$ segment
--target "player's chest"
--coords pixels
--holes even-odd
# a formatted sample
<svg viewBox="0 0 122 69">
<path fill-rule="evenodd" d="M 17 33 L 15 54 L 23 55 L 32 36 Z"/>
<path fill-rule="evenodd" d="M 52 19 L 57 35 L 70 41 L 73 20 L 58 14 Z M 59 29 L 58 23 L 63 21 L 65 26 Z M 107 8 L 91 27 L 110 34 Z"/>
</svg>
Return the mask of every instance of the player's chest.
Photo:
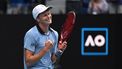
<svg viewBox="0 0 122 69">
<path fill-rule="evenodd" d="M 44 47 L 45 46 L 45 42 L 48 40 L 51 40 L 55 45 L 56 40 L 55 42 L 55 36 L 52 34 L 48 34 L 50 35 L 42 35 L 37 38 L 37 46 L 40 47 Z"/>
</svg>

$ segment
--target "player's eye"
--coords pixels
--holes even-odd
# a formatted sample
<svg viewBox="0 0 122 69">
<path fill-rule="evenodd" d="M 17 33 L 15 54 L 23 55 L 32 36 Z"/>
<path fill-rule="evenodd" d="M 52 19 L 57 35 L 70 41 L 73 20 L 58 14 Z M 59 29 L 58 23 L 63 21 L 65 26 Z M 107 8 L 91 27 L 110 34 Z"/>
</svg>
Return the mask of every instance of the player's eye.
<svg viewBox="0 0 122 69">
<path fill-rule="evenodd" d="M 48 15 L 52 14 L 48 12 L 47 15 Z"/>
</svg>

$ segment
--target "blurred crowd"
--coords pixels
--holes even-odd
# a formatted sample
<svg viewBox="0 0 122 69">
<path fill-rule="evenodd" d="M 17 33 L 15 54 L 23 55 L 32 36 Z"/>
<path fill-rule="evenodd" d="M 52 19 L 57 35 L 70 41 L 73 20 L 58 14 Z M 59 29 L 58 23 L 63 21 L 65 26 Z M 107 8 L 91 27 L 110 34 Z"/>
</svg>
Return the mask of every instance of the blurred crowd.
<svg viewBox="0 0 122 69">
<path fill-rule="evenodd" d="M 52 10 L 53 14 L 64 14 L 71 10 L 75 11 L 76 13 L 83 14 L 121 14 L 122 12 L 122 0 L 0 0 L 0 15 L 3 14 L 11 15 L 22 14 L 31 14 L 31 11 L 35 5 L 39 4 L 43 4 L 48 6 L 52 6 L 53 8 Z"/>
</svg>

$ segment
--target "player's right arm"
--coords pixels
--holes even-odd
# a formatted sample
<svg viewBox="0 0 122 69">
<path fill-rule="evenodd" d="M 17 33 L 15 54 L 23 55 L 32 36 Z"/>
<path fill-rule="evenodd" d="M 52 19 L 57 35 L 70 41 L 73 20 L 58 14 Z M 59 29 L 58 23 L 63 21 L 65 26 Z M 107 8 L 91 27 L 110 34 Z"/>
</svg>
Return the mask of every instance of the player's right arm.
<svg viewBox="0 0 122 69">
<path fill-rule="evenodd" d="M 53 42 L 50 40 L 46 40 L 48 41 L 44 42 L 45 44 L 44 48 L 43 48 L 36 54 L 34 54 L 35 50 L 35 48 L 36 44 L 34 43 L 36 43 L 32 35 L 30 34 L 26 34 L 25 38 L 24 39 L 24 50 L 25 62 L 27 66 L 29 66 L 40 60 L 52 47 L 53 46 Z"/>
<path fill-rule="evenodd" d="M 25 52 L 25 59 L 27 66 L 29 66 L 34 63 L 40 60 L 46 53 L 47 52 L 51 49 L 49 48 L 52 48 L 53 44 L 52 41 L 49 40 L 45 42 L 45 47 L 42 49 L 41 49 L 39 53 L 35 54 L 32 52 L 26 49 Z"/>
</svg>

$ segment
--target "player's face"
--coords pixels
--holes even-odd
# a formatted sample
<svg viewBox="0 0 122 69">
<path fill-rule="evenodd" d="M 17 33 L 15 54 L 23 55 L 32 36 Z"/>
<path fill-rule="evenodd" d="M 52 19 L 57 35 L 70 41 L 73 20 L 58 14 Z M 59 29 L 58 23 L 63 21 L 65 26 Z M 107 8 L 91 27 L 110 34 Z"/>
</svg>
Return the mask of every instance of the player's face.
<svg viewBox="0 0 122 69">
<path fill-rule="evenodd" d="M 50 10 L 49 10 L 45 12 L 44 13 L 39 15 L 38 20 L 39 23 L 48 24 L 48 25 L 52 23 L 52 16 Z"/>
</svg>

